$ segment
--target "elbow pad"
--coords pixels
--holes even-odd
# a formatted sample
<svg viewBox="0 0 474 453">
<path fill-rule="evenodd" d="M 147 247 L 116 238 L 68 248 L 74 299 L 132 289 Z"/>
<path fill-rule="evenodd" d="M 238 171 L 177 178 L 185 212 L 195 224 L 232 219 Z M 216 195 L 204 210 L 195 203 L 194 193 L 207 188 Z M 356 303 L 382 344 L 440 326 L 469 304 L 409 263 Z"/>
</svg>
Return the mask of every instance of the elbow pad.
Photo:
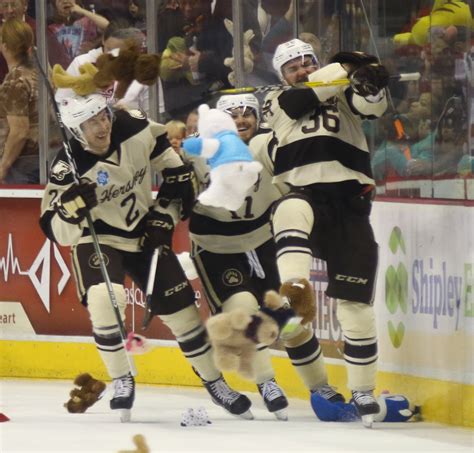
<svg viewBox="0 0 474 453">
<path fill-rule="evenodd" d="M 314 72 L 308 76 L 309 82 L 314 82 L 318 81 L 325 82 L 329 82 L 341 79 L 344 79 L 348 77 L 348 73 L 340 63 L 332 63 Z M 342 85 L 334 85 L 336 86 L 314 87 L 312 89 L 318 98 L 320 102 L 324 102 L 330 98 L 336 96 L 343 91 L 346 87 Z"/>
</svg>

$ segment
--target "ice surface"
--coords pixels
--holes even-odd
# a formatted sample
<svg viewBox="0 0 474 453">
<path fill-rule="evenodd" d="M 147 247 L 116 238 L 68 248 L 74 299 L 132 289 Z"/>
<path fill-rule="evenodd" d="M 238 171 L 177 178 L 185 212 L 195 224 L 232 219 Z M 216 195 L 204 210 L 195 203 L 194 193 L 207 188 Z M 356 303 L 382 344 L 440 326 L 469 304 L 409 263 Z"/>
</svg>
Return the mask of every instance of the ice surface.
<svg viewBox="0 0 474 453">
<path fill-rule="evenodd" d="M 7 415 L 12 421 L 0 423 L 0 453 L 21 452 L 117 452 L 121 450 L 136 450 L 131 438 L 136 434 L 144 435 L 151 452 L 295 452 L 413 452 L 474 452 L 474 431 L 428 423 L 377 424 L 373 430 L 365 429 L 360 422 L 350 423 L 324 423 L 317 420 L 308 401 L 291 399 L 289 410 L 289 422 L 277 421 L 264 407 L 259 394 L 250 393 L 255 420 L 248 421 L 235 418 L 213 404 L 204 389 L 139 385 L 131 423 L 124 424 L 119 422 L 119 414 L 111 411 L 108 406 L 109 394 L 83 414 L 69 414 L 63 406 L 72 387 L 72 382 L 58 381 L 3 379 L 0 383 L 0 411 Z M 182 413 L 188 408 L 205 407 L 213 424 L 205 426 L 180 427 Z"/>
</svg>

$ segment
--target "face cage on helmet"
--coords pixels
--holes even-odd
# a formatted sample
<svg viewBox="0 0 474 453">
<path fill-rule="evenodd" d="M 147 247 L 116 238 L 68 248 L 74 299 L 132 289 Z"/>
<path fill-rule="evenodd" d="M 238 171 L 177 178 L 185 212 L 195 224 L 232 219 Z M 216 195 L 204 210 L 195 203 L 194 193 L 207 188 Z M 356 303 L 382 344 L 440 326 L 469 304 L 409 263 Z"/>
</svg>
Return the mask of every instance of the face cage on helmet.
<svg viewBox="0 0 474 453">
<path fill-rule="evenodd" d="M 305 57 L 311 57 L 314 66 L 318 69 L 319 69 L 319 61 L 315 55 L 316 54 L 307 53 L 309 54 L 303 54 L 292 59 L 287 61 L 280 66 L 279 70 L 279 74 L 282 80 L 286 81 L 285 77 L 283 73 L 283 66 L 291 62 L 301 58 L 302 62 L 304 62 Z"/>
<path fill-rule="evenodd" d="M 113 123 L 114 119 L 115 118 L 112 110 L 108 104 L 107 105 L 107 106 L 96 114 L 87 120 L 86 120 L 77 127 L 68 127 L 66 126 L 76 140 L 78 140 L 86 149 L 89 145 L 89 144 L 85 138 L 81 127 L 84 123 L 90 119 L 91 119 L 100 114 L 105 110 L 107 111 L 111 123 Z"/>
<path fill-rule="evenodd" d="M 232 115 L 232 110 L 238 109 L 242 109 L 243 108 L 242 112 L 242 116 L 244 115 L 246 110 L 248 109 L 252 111 L 252 112 L 255 116 L 257 120 L 257 124 L 259 124 L 260 121 L 258 111 L 257 112 L 255 108 L 245 105 L 241 105 L 243 106 L 237 106 L 228 108 L 223 111 L 227 113 L 230 115 Z"/>
</svg>

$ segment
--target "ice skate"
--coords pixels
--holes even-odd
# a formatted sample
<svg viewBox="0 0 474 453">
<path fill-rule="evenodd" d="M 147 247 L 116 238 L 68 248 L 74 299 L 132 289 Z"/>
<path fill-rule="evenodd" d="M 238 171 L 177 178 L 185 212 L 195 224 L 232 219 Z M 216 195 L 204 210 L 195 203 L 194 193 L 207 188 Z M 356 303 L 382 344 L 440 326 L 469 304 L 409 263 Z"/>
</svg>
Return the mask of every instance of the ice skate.
<svg viewBox="0 0 474 453">
<path fill-rule="evenodd" d="M 317 394 L 326 400 L 331 402 L 332 403 L 340 402 L 345 403 L 345 399 L 343 395 L 337 392 L 334 388 L 327 384 L 312 391 L 311 392 L 311 393 L 315 393 Z"/>
<path fill-rule="evenodd" d="M 242 418 L 250 420 L 254 418 L 250 410 L 251 402 L 248 397 L 235 391 L 230 388 L 222 376 L 214 381 L 203 381 L 204 386 L 211 396 L 214 403 L 222 407 L 231 414 Z"/>
<path fill-rule="evenodd" d="M 276 383 L 275 379 L 270 379 L 257 385 L 259 391 L 269 412 L 273 413 L 278 420 L 287 421 L 288 419 L 288 414 L 286 410 L 288 406 L 288 401 L 282 389 Z"/>
<path fill-rule="evenodd" d="M 129 422 L 131 418 L 131 409 L 133 405 L 135 394 L 135 384 L 134 377 L 129 373 L 126 375 L 113 380 L 114 393 L 113 397 L 110 401 L 110 408 L 113 410 L 120 410 L 120 416 L 121 422 Z"/>
<path fill-rule="evenodd" d="M 370 428 L 372 427 L 374 420 L 374 416 L 379 413 L 380 407 L 373 394 L 373 391 L 352 391 L 353 400 L 352 400 L 357 409 L 360 416 L 365 427 Z"/>
</svg>

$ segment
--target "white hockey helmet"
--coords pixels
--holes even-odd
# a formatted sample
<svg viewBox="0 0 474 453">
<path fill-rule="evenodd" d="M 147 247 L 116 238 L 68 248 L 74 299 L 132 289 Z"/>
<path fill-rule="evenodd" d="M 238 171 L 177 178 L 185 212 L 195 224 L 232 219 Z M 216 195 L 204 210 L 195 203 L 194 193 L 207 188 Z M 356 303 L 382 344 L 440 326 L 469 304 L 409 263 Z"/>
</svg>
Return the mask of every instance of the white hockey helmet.
<svg viewBox="0 0 474 453">
<path fill-rule="evenodd" d="M 95 116 L 105 109 L 109 109 L 106 98 L 102 95 L 98 94 L 91 94 L 86 96 L 76 96 L 62 99 L 59 107 L 61 118 L 63 123 L 77 140 L 84 145 L 87 145 L 81 126 L 84 122 Z"/>
<path fill-rule="evenodd" d="M 299 57 L 304 58 L 304 56 L 310 56 L 313 58 L 315 65 L 319 66 L 319 62 L 314 52 L 313 48 L 310 44 L 306 43 L 299 39 L 293 39 L 281 44 L 276 49 L 272 62 L 274 70 L 276 71 L 281 80 L 284 80 L 283 74 L 281 69 L 283 65 L 292 60 Z"/>
<path fill-rule="evenodd" d="M 231 110 L 238 108 L 243 108 L 243 113 L 248 108 L 253 110 L 258 122 L 260 121 L 260 114 L 259 110 L 260 108 L 258 99 L 252 94 L 239 94 L 235 95 L 225 95 L 220 97 L 217 103 L 216 108 L 227 113 L 231 113 Z"/>
</svg>

